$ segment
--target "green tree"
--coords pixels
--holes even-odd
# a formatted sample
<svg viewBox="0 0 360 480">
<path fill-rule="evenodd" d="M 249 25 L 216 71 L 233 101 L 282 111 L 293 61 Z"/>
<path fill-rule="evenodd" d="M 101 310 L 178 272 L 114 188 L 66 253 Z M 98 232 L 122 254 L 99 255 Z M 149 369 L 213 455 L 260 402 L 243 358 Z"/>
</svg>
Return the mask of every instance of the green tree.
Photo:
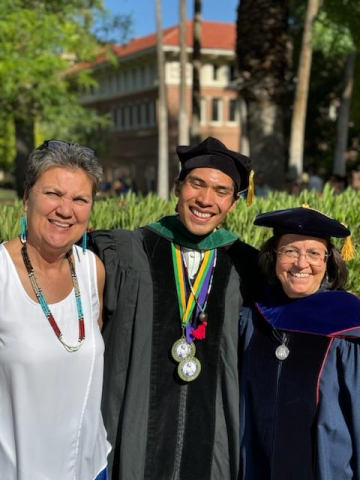
<svg viewBox="0 0 360 480">
<path fill-rule="evenodd" d="M 247 106 L 248 134 L 251 156 L 256 170 L 261 170 L 265 173 L 268 183 L 273 187 L 279 188 L 283 186 L 286 166 L 284 126 L 284 101 L 288 86 L 287 76 L 289 65 L 288 0 L 275 1 L 271 0 L 241 0 L 238 7 L 236 52 L 238 61 L 239 75 L 239 88 L 241 97 L 246 101 Z"/>
<path fill-rule="evenodd" d="M 309 87 L 308 114 L 307 112 L 304 165 L 316 165 L 324 173 L 329 173 L 345 174 L 345 161 L 350 148 L 355 152 L 360 139 L 360 90 L 359 73 L 354 72 L 355 53 L 359 51 L 360 4 L 353 0 L 332 2 L 332 0 L 324 0 L 314 25 L 313 36 L 313 47 L 314 61 L 312 65 L 311 80 Z M 354 83 L 354 94 L 351 87 Z M 335 151 L 335 159 L 332 158 Z"/>
<path fill-rule="evenodd" d="M 105 17 L 106 13 L 101 0 L 46 0 L 1 0 L 0 5 L 0 109 L 3 121 L 13 123 L 15 132 L 15 175 L 18 194 L 22 195 L 23 172 L 28 156 L 35 144 L 34 127 L 36 122 L 41 123 L 45 129 L 47 125 L 61 126 L 60 121 L 66 123 L 68 115 L 71 119 L 68 124 L 83 125 L 85 132 L 102 122 L 96 114 L 85 115 L 77 100 L 77 89 L 91 84 L 90 71 L 83 70 L 74 77 L 65 74 L 75 62 L 91 61 L 98 52 L 103 42 L 99 41 L 94 32 L 104 30 L 107 23 Z"/>
</svg>

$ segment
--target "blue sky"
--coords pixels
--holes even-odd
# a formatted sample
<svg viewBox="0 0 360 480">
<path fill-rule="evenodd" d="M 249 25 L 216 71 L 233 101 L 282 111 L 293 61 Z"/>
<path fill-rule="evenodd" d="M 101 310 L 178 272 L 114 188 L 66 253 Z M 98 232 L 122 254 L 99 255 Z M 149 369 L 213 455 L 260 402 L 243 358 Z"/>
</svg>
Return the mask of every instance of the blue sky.
<svg viewBox="0 0 360 480">
<path fill-rule="evenodd" d="M 105 6 L 116 14 L 132 14 L 133 20 L 133 36 L 142 36 L 155 32 L 155 0 L 104 0 Z M 205 20 L 212 20 L 224 22 L 236 22 L 236 9 L 240 0 L 202 0 L 202 18 Z M 162 0 L 162 19 L 164 28 L 177 24 L 179 15 L 179 0 Z M 193 0 L 187 0 L 187 18 L 190 19 L 193 15 Z"/>
</svg>

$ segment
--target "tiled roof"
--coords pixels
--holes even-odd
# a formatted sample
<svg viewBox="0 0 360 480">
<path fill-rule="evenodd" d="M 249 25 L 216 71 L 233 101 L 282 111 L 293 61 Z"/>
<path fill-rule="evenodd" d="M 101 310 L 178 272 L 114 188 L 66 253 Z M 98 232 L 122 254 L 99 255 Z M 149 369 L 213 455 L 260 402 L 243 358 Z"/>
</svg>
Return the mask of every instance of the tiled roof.
<svg viewBox="0 0 360 480">
<path fill-rule="evenodd" d="M 224 23 L 208 21 L 202 21 L 201 40 L 201 47 L 205 49 L 210 48 L 233 50 L 235 49 L 236 29 L 235 24 L 231 23 Z M 125 45 L 118 45 L 114 50 L 119 57 L 157 46 L 156 45 L 156 33 L 147 36 L 135 38 Z M 180 34 L 178 25 L 168 28 L 163 31 L 163 44 L 166 46 L 178 46 L 180 41 Z M 193 39 L 193 21 L 189 20 L 186 26 L 186 38 L 188 47 L 192 47 Z"/>
<path fill-rule="evenodd" d="M 201 48 L 206 49 L 235 50 L 236 28 L 235 23 L 224 23 L 212 21 L 203 21 L 201 23 Z M 156 33 L 149 35 L 135 38 L 124 45 L 118 45 L 111 48 L 117 57 L 122 57 L 151 48 L 156 48 Z M 163 42 L 164 46 L 179 46 L 180 40 L 180 35 L 179 26 L 177 25 L 163 30 Z M 100 54 L 96 60 L 90 63 L 83 63 L 74 65 L 69 71 L 73 73 L 82 69 L 101 64 L 108 61 L 105 54 Z M 191 48 L 193 41 L 193 20 L 188 20 L 186 26 L 186 34 L 187 46 Z"/>
</svg>

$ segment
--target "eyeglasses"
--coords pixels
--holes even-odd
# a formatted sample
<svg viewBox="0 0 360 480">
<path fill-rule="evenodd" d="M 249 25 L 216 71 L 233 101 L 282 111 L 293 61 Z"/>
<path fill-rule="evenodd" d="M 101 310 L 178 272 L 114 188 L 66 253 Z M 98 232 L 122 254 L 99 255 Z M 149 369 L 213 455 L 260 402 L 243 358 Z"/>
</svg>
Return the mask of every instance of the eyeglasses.
<svg viewBox="0 0 360 480">
<path fill-rule="evenodd" d="M 39 147 L 39 150 L 49 149 L 57 147 L 67 145 L 65 146 L 70 146 L 75 145 L 74 142 L 70 142 L 61 140 L 45 140 L 43 144 Z M 90 148 L 82 146 L 81 147 L 82 149 L 88 153 L 89 153 L 94 156 L 96 156 L 95 151 Z"/>
<path fill-rule="evenodd" d="M 301 253 L 296 249 L 288 247 L 284 247 L 278 251 L 274 251 L 278 254 L 279 261 L 282 263 L 294 263 L 299 260 L 300 256 L 305 256 L 306 261 L 310 265 L 318 265 L 322 263 L 325 263 L 330 255 L 328 252 L 316 249 L 308 249 L 305 253 Z"/>
</svg>

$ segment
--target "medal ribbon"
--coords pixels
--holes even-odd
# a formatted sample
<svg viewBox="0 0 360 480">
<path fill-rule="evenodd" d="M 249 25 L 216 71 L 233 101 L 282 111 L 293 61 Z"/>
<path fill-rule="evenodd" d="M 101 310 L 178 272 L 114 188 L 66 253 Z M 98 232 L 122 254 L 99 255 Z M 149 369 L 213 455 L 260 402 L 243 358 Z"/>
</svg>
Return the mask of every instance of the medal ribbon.
<svg viewBox="0 0 360 480">
<path fill-rule="evenodd" d="M 198 299 L 206 281 L 209 277 L 209 273 L 212 267 L 215 251 L 216 250 L 209 250 L 205 251 L 203 259 L 195 280 L 192 290 L 189 294 L 188 300 L 186 302 L 186 288 L 187 282 L 185 276 L 184 268 L 181 255 L 181 249 L 179 245 L 172 243 L 172 254 L 174 271 L 179 307 L 181 322 L 183 329 L 188 324 L 193 312 L 195 305 L 197 304 L 196 299 Z"/>
</svg>

